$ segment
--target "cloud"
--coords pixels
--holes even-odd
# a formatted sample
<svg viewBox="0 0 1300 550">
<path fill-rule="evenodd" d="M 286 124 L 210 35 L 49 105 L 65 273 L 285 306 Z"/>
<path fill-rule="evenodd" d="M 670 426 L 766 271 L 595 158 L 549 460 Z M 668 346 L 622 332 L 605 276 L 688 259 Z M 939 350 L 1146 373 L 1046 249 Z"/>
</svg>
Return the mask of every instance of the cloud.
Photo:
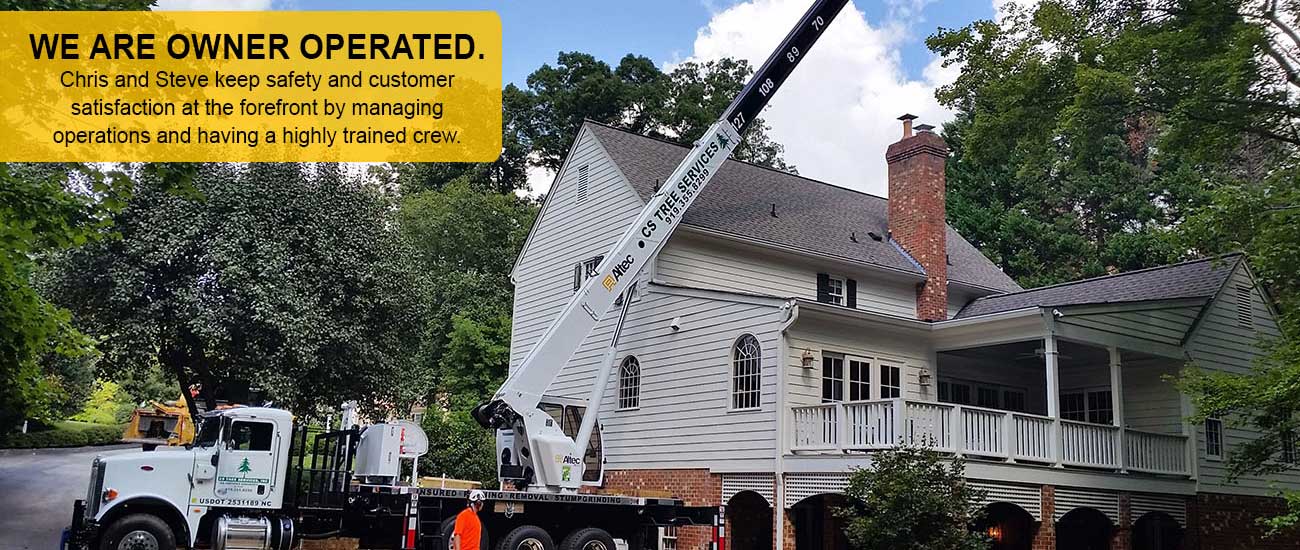
<svg viewBox="0 0 1300 550">
<path fill-rule="evenodd" d="M 885 148 L 901 136 L 901 124 L 895 119 L 906 112 L 919 116 L 919 122 L 938 126 L 951 118 L 953 113 L 936 102 L 934 88 L 952 81 L 957 71 L 934 60 L 923 71 L 920 79 L 909 78 L 902 67 L 899 53 L 927 0 L 892 0 L 887 20 L 874 27 L 852 3 L 845 7 L 773 99 L 762 115 L 771 126 L 770 135 L 785 146 L 785 161 L 796 165 L 801 175 L 882 196 L 887 190 Z M 705 61 L 728 57 L 743 58 L 758 68 L 808 6 L 805 0 L 751 0 L 719 12 L 697 33 L 693 53 L 686 61 Z"/>
<path fill-rule="evenodd" d="M 178 11 L 250 11 L 271 9 L 273 0 L 158 0 L 154 9 L 165 11 L 171 10 Z"/>
</svg>

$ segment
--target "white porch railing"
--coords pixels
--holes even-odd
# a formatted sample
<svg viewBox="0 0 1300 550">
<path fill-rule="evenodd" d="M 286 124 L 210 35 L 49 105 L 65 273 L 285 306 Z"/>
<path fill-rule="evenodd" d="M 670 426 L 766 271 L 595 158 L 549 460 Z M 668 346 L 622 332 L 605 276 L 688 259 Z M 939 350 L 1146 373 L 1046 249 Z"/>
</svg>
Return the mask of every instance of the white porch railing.
<svg viewBox="0 0 1300 550">
<path fill-rule="evenodd" d="M 792 451 L 869 451 L 887 448 L 902 442 L 916 445 L 929 444 L 941 451 L 984 458 L 1114 470 L 1128 470 L 1167 475 L 1190 475 L 1186 437 L 1124 429 L 1122 462 L 1119 452 L 1121 428 L 994 409 L 903 399 L 833 403 L 792 408 L 794 431 L 791 447 Z"/>
</svg>

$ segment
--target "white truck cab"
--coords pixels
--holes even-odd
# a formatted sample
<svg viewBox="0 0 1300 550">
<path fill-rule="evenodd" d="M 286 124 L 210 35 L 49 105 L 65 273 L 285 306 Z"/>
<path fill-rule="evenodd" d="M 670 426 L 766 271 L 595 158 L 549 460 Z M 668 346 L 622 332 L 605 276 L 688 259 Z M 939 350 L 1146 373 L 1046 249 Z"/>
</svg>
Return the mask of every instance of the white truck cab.
<svg viewBox="0 0 1300 550">
<path fill-rule="evenodd" d="M 193 545 L 221 514 L 221 509 L 238 509 L 240 514 L 229 519 L 225 528 L 239 528 L 239 520 L 255 520 L 258 510 L 277 511 L 283 503 L 293 418 L 288 411 L 258 407 L 240 407 L 202 414 L 199 430 L 191 447 L 162 447 L 152 451 L 96 458 L 92 465 L 91 480 L 83 514 L 85 522 L 97 525 L 101 534 L 101 547 L 116 550 L 154 550 Z M 275 519 L 267 515 L 256 521 L 259 529 L 274 530 Z"/>
</svg>

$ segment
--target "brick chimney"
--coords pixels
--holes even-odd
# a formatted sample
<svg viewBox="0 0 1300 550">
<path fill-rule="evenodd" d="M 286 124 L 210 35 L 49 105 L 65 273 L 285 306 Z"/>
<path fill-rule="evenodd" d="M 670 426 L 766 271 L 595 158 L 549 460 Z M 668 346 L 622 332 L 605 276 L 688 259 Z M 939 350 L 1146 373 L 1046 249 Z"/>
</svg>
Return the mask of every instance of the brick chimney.
<svg viewBox="0 0 1300 550">
<path fill-rule="evenodd" d="M 917 315 L 919 319 L 929 321 L 945 320 L 947 316 L 947 255 L 946 251 L 945 162 L 949 150 L 944 140 L 932 131 L 931 125 L 918 125 L 913 133 L 914 115 L 906 114 L 898 118 L 903 122 L 903 135 L 901 140 L 889 146 L 886 153 L 888 168 L 888 227 L 892 239 L 923 267 L 926 273 L 926 281 L 917 286 Z"/>
</svg>

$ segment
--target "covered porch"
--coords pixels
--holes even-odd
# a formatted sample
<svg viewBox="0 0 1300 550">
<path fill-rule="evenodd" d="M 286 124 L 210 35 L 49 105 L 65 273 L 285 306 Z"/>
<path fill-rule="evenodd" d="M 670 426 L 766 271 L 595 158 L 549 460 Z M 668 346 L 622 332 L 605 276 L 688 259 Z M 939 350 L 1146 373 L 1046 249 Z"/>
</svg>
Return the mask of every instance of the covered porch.
<svg viewBox="0 0 1300 550">
<path fill-rule="evenodd" d="M 983 321 L 959 320 L 936 324 L 931 368 L 918 370 L 916 391 L 886 398 L 847 400 L 823 399 L 823 403 L 789 407 L 788 450 L 793 454 L 849 454 L 885 449 L 899 444 L 930 445 L 938 450 L 974 460 L 1190 479 L 1196 477 L 1195 440 L 1184 420 L 1187 405 L 1170 380 L 1187 361 L 1178 343 L 1194 318 L 1191 311 L 1147 304 L 1124 309 L 1030 310 Z M 1103 329 L 1096 321 L 1116 319 L 1117 314 L 1132 323 L 1135 315 L 1142 320 L 1141 330 Z"/>
</svg>

